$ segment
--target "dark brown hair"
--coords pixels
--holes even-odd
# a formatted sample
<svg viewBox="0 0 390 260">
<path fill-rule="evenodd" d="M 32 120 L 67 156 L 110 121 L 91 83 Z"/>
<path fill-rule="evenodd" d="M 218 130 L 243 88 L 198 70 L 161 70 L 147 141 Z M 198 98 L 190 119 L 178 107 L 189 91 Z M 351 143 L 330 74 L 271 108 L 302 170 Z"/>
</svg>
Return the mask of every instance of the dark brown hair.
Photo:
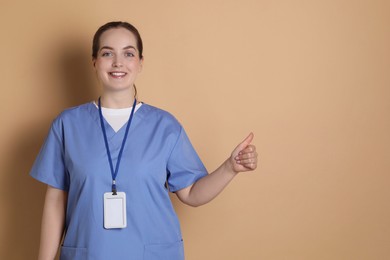
<svg viewBox="0 0 390 260">
<path fill-rule="evenodd" d="M 100 38 L 102 34 L 106 31 L 110 29 L 119 28 L 124 28 L 131 32 L 135 36 L 136 40 L 136 46 L 139 52 L 139 58 L 142 59 L 143 57 L 142 52 L 143 54 L 143 45 L 141 37 L 138 31 L 134 26 L 127 22 L 117 21 L 113 21 L 115 22 L 111 22 L 107 23 L 99 28 L 96 32 L 93 38 L 92 51 L 92 55 L 93 59 L 97 59 L 97 54 L 99 50 L 100 46 Z"/>
</svg>

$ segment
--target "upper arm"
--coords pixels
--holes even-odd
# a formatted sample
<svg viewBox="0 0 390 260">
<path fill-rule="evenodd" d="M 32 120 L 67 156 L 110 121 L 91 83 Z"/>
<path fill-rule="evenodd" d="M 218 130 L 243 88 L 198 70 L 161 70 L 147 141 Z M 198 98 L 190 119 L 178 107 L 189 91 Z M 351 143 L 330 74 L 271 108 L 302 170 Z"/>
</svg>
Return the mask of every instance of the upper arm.
<svg viewBox="0 0 390 260">
<path fill-rule="evenodd" d="M 45 206 L 47 206 L 49 204 L 53 206 L 58 206 L 65 207 L 67 202 L 68 194 L 66 191 L 47 185 L 47 187 L 45 199 Z"/>
<path fill-rule="evenodd" d="M 188 192 L 187 188 L 193 186 L 191 185 L 201 178 L 207 175 L 207 171 L 195 150 L 190 141 L 183 128 L 180 126 L 180 132 L 174 145 L 167 162 L 167 169 L 168 175 L 167 182 L 170 191 L 175 192 L 183 190 L 180 194 L 180 200 Z"/>
<path fill-rule="evenodd" d="M 53 121 L 52 125 L 43 145 L 42 146 L 30 172 L 30 175 L 34 178 L 44 183 L 53 187 L 67 191 L 69 188 L 69 181 L 70 181 L 65 161 L 65 145 L 63 125 L 61 120 L 57 118 L 57 119 Z"/>
<path fill-rule="evenodd" d="M 190 193 L 191 189 L 194 184 L 191 185 L 185 188 L 179 190 L 175 192 L 176 196 L 180 199 L 179 200 L 188 205 L 190 205 L 189 200 Z"/>
</svg>

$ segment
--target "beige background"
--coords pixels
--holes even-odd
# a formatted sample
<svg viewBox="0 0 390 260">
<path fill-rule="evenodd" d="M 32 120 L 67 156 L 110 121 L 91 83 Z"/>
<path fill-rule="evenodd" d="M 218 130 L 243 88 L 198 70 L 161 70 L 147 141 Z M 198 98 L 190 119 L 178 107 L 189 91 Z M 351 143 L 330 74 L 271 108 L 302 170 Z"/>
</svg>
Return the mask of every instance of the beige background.
<svg viewBox="0 0 390 260">
<path fill-rule="evenodd" d="M 144 70 L 137 83 L 142 101 L 170 111 L 182 122 L 199 154 L 210 171 L 217 167 L 249 132 L 253 130 L 261 159 L 260 167 L 253 173 L 240 175 L 215 201 L 202 207 L 190 208 L 174 200 L 182 225 L 187 260 L 210 259 L 225 260 L 250 259 L 285 260 L 390 259 L 390 134 L 390 2 L 377 0 L 347 1 L 340 0 L 322 1 L 217 0 L 187 1 L 180 0 L 154 1 L 51 1 L 0 1 L 1 60 L 0 195 L 0 259 L 34 259 L 37 253 L 40 223 L 45 187 L 27 175 L 54 117 L 64 108 L 92 100 L 99 94 L 90 61 L 91 39 L 97 27 L 110 20 L 128 20 L 139 28 L 145 42 L 145 59 Z"/>
</svg>

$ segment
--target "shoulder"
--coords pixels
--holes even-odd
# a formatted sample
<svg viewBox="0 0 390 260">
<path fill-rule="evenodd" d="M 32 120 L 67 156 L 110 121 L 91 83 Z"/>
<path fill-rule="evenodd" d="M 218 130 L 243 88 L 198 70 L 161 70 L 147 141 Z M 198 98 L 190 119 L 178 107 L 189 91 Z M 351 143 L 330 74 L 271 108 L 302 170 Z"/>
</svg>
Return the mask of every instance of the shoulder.
<svg viewBox="0 0 390 260">
<path fill-rule="evenodd" d="M 57 116 L 53 121 L 53 127 L 58 127 L 64 124 L 64 123 L 79 122 L 89 114 L 90 114 L 90 110 L 93 109 L 94 104 L 91 102 L 83 104 L 77 106 L 71 107 L 65 109 L 60 113 Z"/>
<path fill-rule="evenodd" d="M 57 117 L 58 118 L 66 119 L 66 118 L 70 117 L 81 116 L 89 111 L 94 105 L 92 102 L 90 102 L 76 106 L 67 108 L 60 113 Z"/>
<path fill-rule="evenodd" d="M 143 114 L 149 119 L 159 123 L 175 126 L 181 128 L 181 125 L 177 119 L 169 112 L 160 108 L 144 103 L 143 104 L 142 106 L 143 110 L 141 111 L 145 112 Z"/>
<path fill-rule="evenodd" d="M 177 140 L 184 130 L 180 122 L 171 113 L 164 110 L 148 104 L 143 103 L 142 108 L 137 112 L 142 112 L 141 116 L 144 123 L 143 125 L 151 129 L 159 130 L 157 132 L 162 134 L 168 139 L 173 141 Z"/>
</svg>

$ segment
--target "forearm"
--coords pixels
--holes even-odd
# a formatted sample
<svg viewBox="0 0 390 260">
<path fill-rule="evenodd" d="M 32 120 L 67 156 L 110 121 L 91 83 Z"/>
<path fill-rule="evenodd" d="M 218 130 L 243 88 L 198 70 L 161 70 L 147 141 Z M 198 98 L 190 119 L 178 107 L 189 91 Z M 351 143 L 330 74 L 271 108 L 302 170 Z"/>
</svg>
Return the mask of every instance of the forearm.
<svg viewBox="0 0 390 260">
<path fill-rule="evenodd" d="M 233 168 L 228 158 L 224 163 L 214 171 L 206 176 L 200 179 L 191 186 L 185 199 L 185 203 L 194 207 L 203 205 L 209 202 L 214 199 L 217 195 L 221 193 L 222 191 L 230 182 L 237 174 L 237 172 L 234 172 Z"/>
<path fill-rule="evenodd" d="M 67 193 L 63 191 L 50 187 L 48 187 L 46 194 L 44 207 L 43 212 L 41 228 L 41 233 L 40 246 L 38 260 L 54 260 L 63 235 L 65 218 L 65 213 L 67 197 Z"/>
<path fill-rule="evenodd" d="M 215 198 L 230 182 L 239 172 L 254 171 L 257 166 L 257 156 L 256 147 L 250 144 L 253 138 L 252 132 L 245 140 L 236 147 L 229 158 L 222 163 L 222 165 L 210 174 L 200 179 L 190 186 L 176 192 L 177 195 L 182 202 L 191 206 L 199 206 L 207 203 Z"/>
</svg>

